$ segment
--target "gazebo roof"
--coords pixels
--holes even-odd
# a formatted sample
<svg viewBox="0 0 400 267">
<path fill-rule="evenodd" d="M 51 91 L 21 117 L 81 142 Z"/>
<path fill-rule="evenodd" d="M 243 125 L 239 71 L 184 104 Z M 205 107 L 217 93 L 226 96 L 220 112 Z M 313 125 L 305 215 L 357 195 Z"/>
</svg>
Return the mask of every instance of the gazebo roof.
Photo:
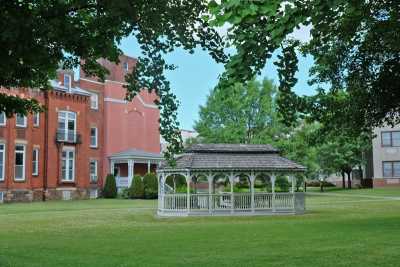
<svg viewBox="0 0 400 267">
<path fill-rule="evenodd" d="M 279 151 L 270 145 L 219 144 L 198 144 L 186 149 L 184 154 L 181 155 L 176 158 L 176 167 L 169 167 L 165 162 L 161 165 L 160 170 L 170 171 L 182 169 L 199 171 L 214 170 L 243 170 L 248 171 L 252 170 L 273 171 L 305 171 L 306 168 L 299 164 L 280 156 Z"/>
</svg>

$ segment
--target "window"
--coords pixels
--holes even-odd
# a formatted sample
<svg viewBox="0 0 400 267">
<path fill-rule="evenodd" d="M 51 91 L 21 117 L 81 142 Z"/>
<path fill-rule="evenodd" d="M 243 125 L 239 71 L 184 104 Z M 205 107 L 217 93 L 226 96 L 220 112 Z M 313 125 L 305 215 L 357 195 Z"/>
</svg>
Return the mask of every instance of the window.
<svg viewBox="0 0 400 267">
<path fill-rule="evenodd" d="M 90 163 L 90 182 L 97 182 L 97 160 L 91 160 Z"/>
<path fill-rule="evenodd" d="M 36 175 L 37 176 L 39 172 L 39 149 L 35 148 L 33 149 L 32 160 L 32 175 Z"/>
<path fill-rule="evenodd" d="M 6 124 L 6 117 L 5 112 L 0 112 L 0 126 L 5 126 Z"/>
<path fill-rule="evenodd" d="M 33 126 L 38 127 L 39 127 L 40 121 L 40 113 L 35 113 L 33 116 Z"/>
<path fill-rule="evenodd" d="M 90 101 L 91 107 L 91 109 L 93 109 L 97 110 L 98 108 L 98 95 L 95 93 L 91 93 Z"/>
<path fill-rule="evenodd" d="M 71 87 L 71 75 L 67 74 L 64 74 L 64 87 L 67 87 L 65 88 L 70 89 Z"/>
<path fill-rule="evenodd" d="M 96 148 L 98 145 L 98 132 L 96 127 L 92 127 L 90 133 L 90 147 Z"/>
<path fill-rule="evenodd" d="M 65 111 L 60 111 L 58 114 L 58 125 L 57 136 L 57 140 L 62 141 L 75 142 L 76 140 L 76 114 L 75 112 Z"/>
<path fill-rule="evenodd" d="M 75 163 L 75 152 L 73 148 L 71 148 L 65 147 L 62 152 L 62 162 L 61 166 L 62 170 L 61 169 L 62 175 L 62 181 L 67 182 L 72 182 L 74 181 Z"/>
<path fill-rule="evenodd" d="M 400 161 L 394 161 L 390 162 L 383 162 L 383 176 L 386 177 L 400 177 Z"/>
<path fill-rule="evenodd" d="M 15 180 L 20 181 L 26 180 L 25 179 L 25 145 L 23 145 L 17 144 L 15 147 L 15 172 L 14 176 Z"/>
<path fill-rule="evenodd" d="M 400 131 L 392 131 L 390 132 L 382 132 L 381 135 L 381 140 L 382 146 L 387 147 L 396 147 L 400 146 Z"/>
<path fill-rule="evenodd" d="M 1 143 L 0 144 L 0 181 L 4 181 L 5 173 L 5 144 Z"/>
<path fill-rule="evenodd" d="M 126 72 L 127 71 L 129 70 L 129 66 L 128 62 L 124 62 L 123 64 L 123 68 Z"/>
<path fill-rule="evenodd" d="M 19 127 L 26 127 L 27 125 L 27 119 L 25 115 L 21 114 L 16 114 L 16 126 Z"/>
</svg>

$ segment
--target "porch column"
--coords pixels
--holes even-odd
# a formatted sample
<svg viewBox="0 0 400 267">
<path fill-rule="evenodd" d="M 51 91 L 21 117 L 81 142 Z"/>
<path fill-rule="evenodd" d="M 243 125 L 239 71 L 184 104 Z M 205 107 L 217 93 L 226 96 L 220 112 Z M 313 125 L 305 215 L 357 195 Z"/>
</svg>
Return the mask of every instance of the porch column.
<svg viewBox="0 0 400 267">
<path fill-rule="evenodd" d="M 251 210 L 254 214 L 255 210 L 254 188 L 255 176 L 254 172 L 252 172 L 249 178 L 250 178 L 250 182 L 251 198 Z"/>
<path fill-rule="evenodd" d="M 235 178 L 232 172 L 229 177 L 231 189 L 231 212 L 233 215 L 234 211 L 234 194 L 233 190 L 234 186 L 233 187 L 234 182 L 234 178 Z"/>
<path fill-rule="evenodd" d="M 150 173 L 151 169 L 150 159 L 149 161 L 148 159 L 147 164 L 147 173 Z"/>
<path fill-rule="evenodd" d="M 274 212 L 276 211 L 275 204 L 275 177 L 276 179 L 275 174 L 273 174 L 271 175 L 272 191 L 272 201 L 271 203 L 272 207 L 272 211 Z"/>
<path fill-rule="evenodd" d="M 190 211 L 190 188 L 191 176 L 188 174 L 185 175 L 185 176 L 187 184 L 187 213 L 191 212 Z"/>
<path fill-rule="evenodd" d="M 128 160 L 128 175 L 129 187 L 131 184 L 133 179 L 134 173 L 134 160 L 130 160 L 132 159 Z"/>
<path fill-rule="evenodd" d="M 114 171 L 115 165 L 114 160 L 111 160 L 110 163 L 110 172 L 109 173 L 113 175 L 115 175 Z"/>
<path fill-rule="evenodd" d="M 210 215 L 212 212 L 213 197 L 212 195 L 213 187 L 212 189 L 213 185 L 213 176 L 214 175 L 211 174 L 207 175 L 208 185 L 208 194 L 209 192 L 208 199 L 209 197 L 208 202 L 208 208 Z"/>
</svg>

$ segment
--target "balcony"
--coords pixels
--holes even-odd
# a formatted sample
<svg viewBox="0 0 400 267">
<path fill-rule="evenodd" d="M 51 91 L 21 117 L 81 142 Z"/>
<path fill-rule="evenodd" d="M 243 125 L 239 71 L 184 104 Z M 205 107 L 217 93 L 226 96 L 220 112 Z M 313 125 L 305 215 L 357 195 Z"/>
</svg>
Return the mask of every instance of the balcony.
<svg viewBox="0 0 400 267">
<path fill-rule="evenodd" d="M 80 134 L 76 133 L 76 131 L 72 130 L 70 130 L 58 129 L 56 135 L 56 142 L 74 144 L 80 144 L 81 142 L 81 138 Z"/>
</svg>

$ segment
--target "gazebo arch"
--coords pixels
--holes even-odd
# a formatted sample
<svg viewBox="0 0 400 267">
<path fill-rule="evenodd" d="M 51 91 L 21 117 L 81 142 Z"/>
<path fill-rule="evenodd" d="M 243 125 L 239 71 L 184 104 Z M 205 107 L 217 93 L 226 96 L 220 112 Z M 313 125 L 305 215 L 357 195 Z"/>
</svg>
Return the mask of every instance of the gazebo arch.
<svg viewBox="0 0 400 267">
<path fill-rule="evenodd" d="M 303 213 L 305 208 L 304 193 L 295 191 L 295 174 L 304 173 L 305 167 L 280 156 L 278 150 L 269 145 L 208 144 L 197 144 L 186 150 L 184 154 L 176 158 L 176 167 L 171 167 L 165 164 L 161 165 L 157 172 L 159 177 L 159 193 L 158 214 L 162 216 L 178 216 L 197 215 L 272 214 L 279 213 L 292 214 Z M 179 175 L 185 179 L 186 185 L 186 193 L 183 189 L 171 191 L 166 179 L 171 175 Z M 282 180 L 287 179 L 289 183 Z"/>
</svg>

